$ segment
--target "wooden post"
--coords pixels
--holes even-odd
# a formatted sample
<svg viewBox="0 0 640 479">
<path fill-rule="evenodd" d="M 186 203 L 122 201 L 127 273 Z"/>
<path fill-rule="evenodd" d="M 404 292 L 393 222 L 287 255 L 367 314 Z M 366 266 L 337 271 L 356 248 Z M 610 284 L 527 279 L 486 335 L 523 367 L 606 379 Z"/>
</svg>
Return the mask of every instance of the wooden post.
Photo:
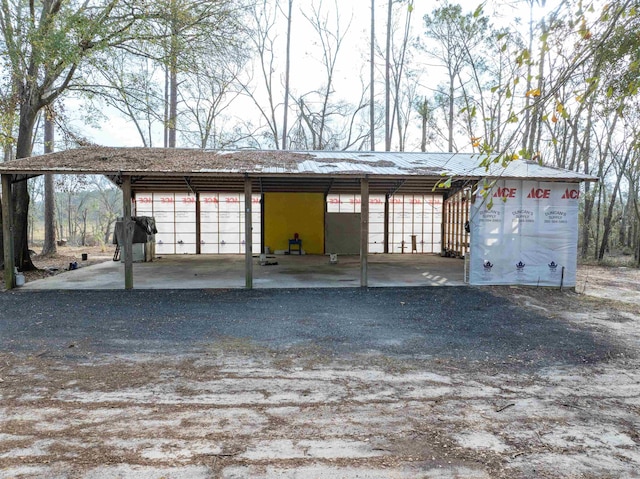
<svg viewBox="0 0 640 479">
<path fill-rule="evenodd" d="M 4 274 L 5 288 L 8 290 L 15 287 L 15 261 L 14 252 L 13 219 L 12 184 L 12 175 L 6 174 L 1 174 L 2 194 L 2 224 L 4 264 Z"/>
<path fill-rule="evenodd" d="M 252 289 L 253 277 L 252 245 L 252 185 L 251 178 L 245 175 L 244 185 L 245 207 L 245 281 L 246 289 Z"/>
<path fill-rule="evenodd" d="M 389 203 L 390 195 L 385 193 L 384 214 L 384 253 L 387 254 L 389 253 L 389 231 L 390 207 Z"/>
<path fill-rule="evenodd" d="M 368 178 L 363 178 L 360 180 L 361 184 L 361 238 L 360 253 L 361 275 L 361 287 L 368 287 L 368 250 L 369 228 L 369 182 Z"/>
<path fill-rule="evenodd" d="M 201 254 L 201 214 L 200 195 L 198 191 L 195 195 L 196 204 L 195 202 L 196 214 L 196 254 Z"/>
<path fill-rule="evenodd" d="M 122 251 L 124 260 L 125 274 L 125 289 L 133 289 L 133 234 L 134 224 L 131 218 L 132 214 L 131 209 L 131 200 L 132 196 L 131 183 L 131 177 L 126 175 L 123 179 L 122 189 L 123 197 L 123 241 L 124 243 Z"/>
<path fill-rule="evenodd" d="M 443 256 L 446 254 L 448 241 L 449 227 L 448 229 L 449 214 L 448 210 L 449 206 L 448 198 L 445 198 L 445 195 L 443 195 L 443 216 L 441 226 L 441 255 Z"/>
</svg>

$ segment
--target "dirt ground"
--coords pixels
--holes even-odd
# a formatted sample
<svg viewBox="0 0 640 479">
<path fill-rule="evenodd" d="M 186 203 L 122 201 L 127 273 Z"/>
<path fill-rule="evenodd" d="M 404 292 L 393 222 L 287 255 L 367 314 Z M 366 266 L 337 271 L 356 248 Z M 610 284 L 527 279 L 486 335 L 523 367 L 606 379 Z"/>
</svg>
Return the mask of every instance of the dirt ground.
<svg viewBox="0 0 640 479">
<path fill-rule="evenodd" d="M 97 326 L 83 324 L 85 338 L 77 338 L 56 350 L 38 345 L 0 353 L 0 478 L 95 479 L 136 478 L 152 479 L 249 478 L 319 479 L 324 478 L 440 478 L 638 478 L 640 471 L 640 270 L 621 268 L 584 267 L 579 273 L 577 293 L 531 288 L 487 288 L 482 291 L 551 326 L 560 325 L 557 341 L 581 358 L 570 332 L 586 334 L 601 346 L 597 355 L 586 353 L 579 361 L 532 361 L 522 351 L 497 361 L 481 336 L 467 355 L 393 354 L 393 347 L 327 350 L 312 339 L 280 349 L 241 335 L 219 337 L 195 353 L 189 350 L 151 351 L 134 344 L 126 321 L 101 327 L 117 330 L 123 348 L 106 353 L 90 346 L 89 332 Z M 456 318 L 441 317 L 441 335 L 454 328 Z M 28 326 L 43 326 L 47 312 Z M 408 320 L 419 322 L 419 306 Z M 217 301 L 232 301 L 222 292 Z M 397 308 L 409 307 L 399 297 Z M 510 328 L 507 313 L 502 326 Z M 437 294 L 425 287 L 425 294 Z M 61 304 L 70 297 L 61 295 Z"/>
</svg>

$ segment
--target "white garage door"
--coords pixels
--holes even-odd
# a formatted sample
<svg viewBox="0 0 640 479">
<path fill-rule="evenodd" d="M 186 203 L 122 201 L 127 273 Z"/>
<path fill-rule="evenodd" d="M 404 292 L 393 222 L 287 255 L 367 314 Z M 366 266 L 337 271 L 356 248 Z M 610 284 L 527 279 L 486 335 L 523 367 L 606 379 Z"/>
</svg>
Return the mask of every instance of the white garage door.
<svg viewBox="0 0 640 479">
<path fill-rule="evenodd" d="M 151 216 L 155 218 L 157 231 L 156 237 L 156 254 L 196 254 L 196 196 L 188 193 L 138 193 L 135 202 L 135 215 L 140 216 Z M 241 254 L 245 252 L 244 195 L 235 193 L 201 193 L 200 198 L 200 223 L 201 229 L 200 242 L 201 254 Z M 253 244 L 252 253 L 260 253 L 261 225 L 261 212 L 260 195 L 252 195 L 252 224 Z"/>
</svg>

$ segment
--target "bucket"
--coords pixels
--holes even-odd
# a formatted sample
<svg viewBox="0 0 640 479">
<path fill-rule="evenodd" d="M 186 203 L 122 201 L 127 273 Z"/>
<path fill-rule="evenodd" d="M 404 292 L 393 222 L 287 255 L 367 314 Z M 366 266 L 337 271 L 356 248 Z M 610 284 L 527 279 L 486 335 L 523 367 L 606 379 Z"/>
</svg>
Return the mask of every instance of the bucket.
<svg viewBox="0 0 640 479">
<path fill-rule="evenodd" d="M 22 273 L 18 273 L 15 277 L 16 286 L 23 286 L 25 283 L 25 278 L 23 274 Z"/>
<path fill-rule="evenodd" d="M 82 256 L 81 254 L 82 261 L 87 261 L 88 259 L 88 254 L 86 253 L 82 253 Z"/>
</svg>

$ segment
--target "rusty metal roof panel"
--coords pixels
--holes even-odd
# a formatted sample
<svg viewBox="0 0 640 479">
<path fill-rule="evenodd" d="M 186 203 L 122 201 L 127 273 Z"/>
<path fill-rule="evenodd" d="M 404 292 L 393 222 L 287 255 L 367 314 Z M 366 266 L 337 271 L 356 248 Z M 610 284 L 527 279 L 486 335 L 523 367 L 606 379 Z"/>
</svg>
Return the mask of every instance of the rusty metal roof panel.
<svg viewBox="0 0 640 479">
<path fill-rule="evenodd" d="M 0 172 L 37 174 L 45 172 L 150 175 L 154 176 L 209 175 L 246 175 L 339 176 L 430 177 L 435 178 L 452 176 L 466 179 L 499 178 L 580 181 L 593 181 L 595 177 L 566 170 L 540 165 L 534 162 L 519 160 L 510 161 L 504 166 L 495 162 L 487 169 L 478 166 L 481 160 L 480 155 L 461 153 L 305 151 L 249 150 L 227 151 L 212 151 L 191 149 L 127 148 L 91 146 L 33 157 L 0 164 Z"/>
</svg>

